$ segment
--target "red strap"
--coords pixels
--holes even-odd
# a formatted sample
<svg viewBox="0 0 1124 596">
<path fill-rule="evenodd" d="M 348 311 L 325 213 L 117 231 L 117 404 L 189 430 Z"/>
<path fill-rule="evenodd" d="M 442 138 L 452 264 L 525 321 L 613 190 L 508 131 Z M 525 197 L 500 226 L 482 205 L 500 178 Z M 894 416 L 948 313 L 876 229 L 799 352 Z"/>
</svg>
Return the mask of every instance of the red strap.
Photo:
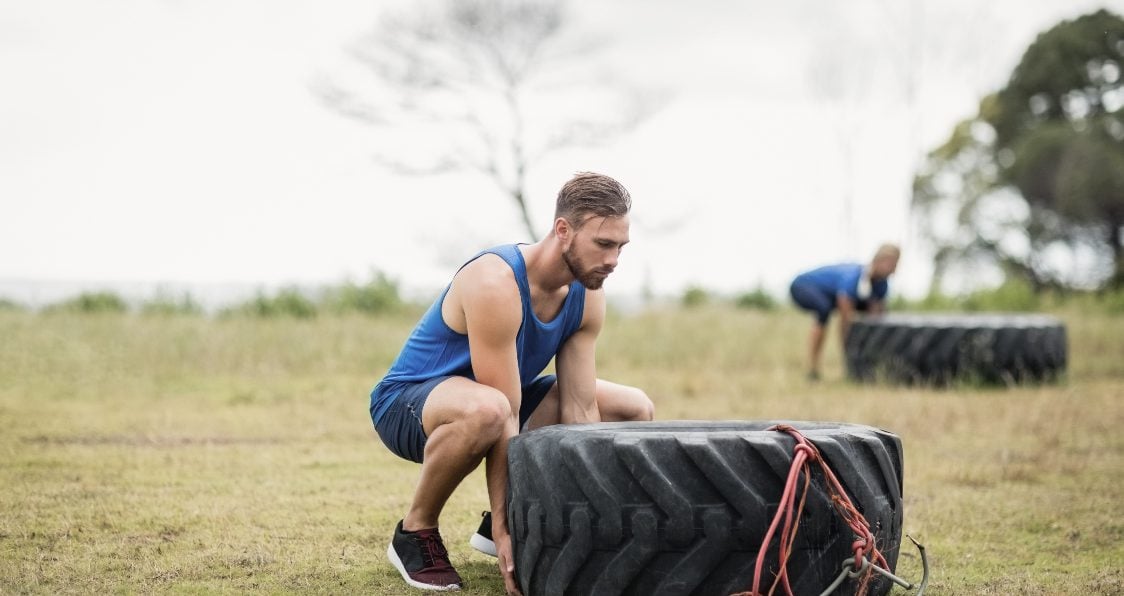
<svg viewBox="0 0 1124 596">
<path fill-rule="evenodd" d="M 885 559 L 875 544 L 875 538 L 866 519 L 854 506 L 840 483 L 815 446 L 791 425 L 779 424 L 767 429 L 788 433 L 795 439 L 794 456 L 777 511 L 763 540 L 756 562 L 752 590 L 735 596 L 761 596 L 760 587 L 766 552 L 779 526 L 783 523 L 780 535 L 779 553 L 780 567 L 768 594 L 772 595 L 779 584 L 787 596 L 793 595 L 787 576 L 787 561 L 790 555 L 806 500 L 811 476 L 809 462 L 818 464 L 827 482 L 827 490 L 834 508 L 856 537 L 851 548 L 855 555 L 854 571 L 861 570 L 864 557 L 884 568 L 888 568 Z M 873 570 L 868 566 L 863 573 L 856 594 L 861 596 L 867 593 Z M 797 484 L 802 471 L 804 476 L 803 489 L 798 504 L 796 500 Z"/>
</svg>

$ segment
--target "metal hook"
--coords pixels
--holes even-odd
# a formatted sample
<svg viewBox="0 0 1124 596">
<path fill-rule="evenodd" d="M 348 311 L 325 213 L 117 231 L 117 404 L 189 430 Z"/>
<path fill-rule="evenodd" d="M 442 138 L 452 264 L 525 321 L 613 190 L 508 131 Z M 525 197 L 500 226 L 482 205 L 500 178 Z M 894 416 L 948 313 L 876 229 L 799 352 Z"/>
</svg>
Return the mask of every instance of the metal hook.
<svg viewBox="0 0 1124 596">
<path fill-rule="evenodd" d="M 886 577 L 895 583 L 908 590 L 914 589 L 915 585 L 872 563 L 866 557 L 862 557 L 862 564 L 858 570 L 853 569 L 855 558 L 849 557 L 842 562 L 841 572 L 829 586 L 819 596 L 828 596 L 834 591 L 848 578 L 855 578 L 866 572 L 868 568 Z M 923 596 L 929 577 L 929 567 L 925 547 L 907 534 L 907 536 L 919 550 L 923 566 L 923 577 L 920 583 L 915 586 L 919 589 L 915 596 Z"/>
</svg>

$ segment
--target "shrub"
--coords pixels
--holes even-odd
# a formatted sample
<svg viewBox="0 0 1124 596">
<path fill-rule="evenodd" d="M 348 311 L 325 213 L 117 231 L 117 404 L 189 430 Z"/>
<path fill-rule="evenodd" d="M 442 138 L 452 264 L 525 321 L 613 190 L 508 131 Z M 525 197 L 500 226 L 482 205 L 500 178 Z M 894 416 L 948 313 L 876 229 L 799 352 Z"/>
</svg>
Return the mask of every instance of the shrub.
<svg viewBox="0 0 1124 596">
<path fill-rule="evenodd" d="M 774 310 L 777 306 L 777 300 L 760 286 L 751 291 L 740 294 L 735 297 L 735 304 L 738 308 L 753 309 L 768 311 Z"/>
<path fill-rule="evenodd" d="M 684 307 L 693 308 L 705 305 L 710 301 L 710 295 L 705 289 L 697 286 L 693 286 L 686 289 L 681 299 L 681 303 Z"/>
<path fill-rule="evenodd" d="M 302 319 L 315 317 L 317 313 L 317 305 L 294 287 L 288 287 L 280 290 L 276 295 L 271 297 L 260 293 L 253 299 L 241 304 L 225 309 L 221 314 L 225 316 L 236 315 L 245 315 L 269 318 L 285 316 Z"/>
<path fill-rule="evenodd" d="M 45 312 L 107 313 L 124 313 L 128 311 L 128 306 L 124 299 L 112 292 L 86 292 L 68 300 L 51 305 L 45 308 Z"/>
<path fill-rule="evenodd" d="M 972 311 L 1031 311 L 1039 309 L 1041 305 L 1040 299 L 1027 282 L 1017 279 L 1009 279 L 996 288 L 977 291 L 970 294 L 963 299 L 962 305 L 965 310 Z"/>
<path fill-rule="evenodd" d="M 366 314 L 376 314 L 396 312 L 402 308 L 404 303 L 400 296 L 398 283 L 381 272 L 375 272 L 370 281 L 362 285 L 349 282 L 337 287 L 328 289 L 325 294 L 323 304 L 326 309 L 336 313 L 356 312 Z"/>
<path fill-rule="evenodd" d="M 166 316 L 171 315 L 202 315 L 203 309 L 192 297 L 189 292 L 185 292 L 178 298 L 161 293 L 141 305 L 140 310 L 142 314 Z"/>
<path fill-rule="evenodd" d="M 1106 312 L 1113 314 L 1124 314 L 1124 287 L 1113 291 L 1106 292 L 1100 296 L 1099 301 Z"/>
<path fill-rule="evenodd" d="M 891 311 L 915 310 L 920 311 L 937 311 L 948 312 L 962 310 L 960 299 L 935 292 L 931 292 L 923 298 L 915 301 L 906 299 L 899 295 L 893 296 L 890 300 L 888 306 Z"/>
<path fill-rule="evenodd" d="M 0 298 L 0 312 L 18 312 L 27 311 L 26 307 L 22 304 L 7 298 Z"/>
</svg>

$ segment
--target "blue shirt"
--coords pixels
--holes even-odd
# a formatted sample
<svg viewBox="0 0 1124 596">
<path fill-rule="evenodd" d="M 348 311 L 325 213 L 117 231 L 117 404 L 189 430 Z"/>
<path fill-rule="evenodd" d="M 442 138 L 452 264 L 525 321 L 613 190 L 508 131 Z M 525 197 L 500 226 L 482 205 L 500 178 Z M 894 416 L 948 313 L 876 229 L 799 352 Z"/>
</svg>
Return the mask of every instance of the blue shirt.
<svg viewBox="0 0 1124 596">
<path fill-rule="evenodd" d="M 869 299 L 883 300 L 888 292 L 888 283 L 886 279 L 872 281 L 869 296 L 859 296 L 859 283 L 863 274 L 864 266 L 858 263 L 843 263 L 818 268 L 801 274 L 795 279 L 794 283 L 810 284 L 818 290 L 833 298 L 843 293 L 856 303 L 864 303 Z"/>
<path fill-rule="evenodd" d="M 415 383 L 442 376 L 461 376 L 474 379 L 470 358 L 468 336 L 452 330 L 444 321 L 441 311 L 442 303 L 449 290 L 448 285 L 419 321 L 386 375 L 372 391 L 371 409 L 376 423 L 397 397 L 402 383 Z M 465 266 L 486 253 L 500 256 L 513 270 L 522 302 L 522 322 L 515 340 L 521 385 L 525 387 L 531 384 L 546 367 L 562 345 L 580 326 L 584 312 L 585 288 L 577 281 L 572 282 L 560 313 L 548 323 L 539 320 L 531 306 L 529 285 L 525 260 L 517 245 L 502 245 L 484 251 L 474 257 Z"/>
</svg>

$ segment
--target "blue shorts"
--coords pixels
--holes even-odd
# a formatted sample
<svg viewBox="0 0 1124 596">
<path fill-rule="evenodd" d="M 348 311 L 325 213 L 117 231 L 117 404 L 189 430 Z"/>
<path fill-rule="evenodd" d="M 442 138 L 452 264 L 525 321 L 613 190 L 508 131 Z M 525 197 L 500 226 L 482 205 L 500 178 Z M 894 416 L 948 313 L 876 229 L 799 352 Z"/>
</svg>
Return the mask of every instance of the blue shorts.
<svg viewBox="0 0 1124 596">
<path fill-rule="evenodd" d="M 398 456 L 422 464 L 427 440 L 422 422 L 422 410 L 427 399 L 433 388 L 450 377 L 443 376 L 416 383 L 397 383 L 376 389 L 384 393 L 390 391 L 397 393 L 396 397 L 378 420 L 374 420 L 374 411 L 372 407 L 372 420 L 379 436 L 385 445 Z M 556 381 L 556 375 L 545 375 L 536 379 L 529 385 L 523 388 L 519 417 L 519 428 L 522 429 L 533 412 L 541 403 Z M 373 402 L 376 395 L 372 395 Z"/>
<path fill-rule="evenodd" d="M 798 279 L 790 285 L 790 294 L 797 305 L 806 310 L 814 312 L 820 325 L 826 324 L 835 305 L 833 296 L 819 289 L 814 283 L 802 281 Z"/>
</svg>

